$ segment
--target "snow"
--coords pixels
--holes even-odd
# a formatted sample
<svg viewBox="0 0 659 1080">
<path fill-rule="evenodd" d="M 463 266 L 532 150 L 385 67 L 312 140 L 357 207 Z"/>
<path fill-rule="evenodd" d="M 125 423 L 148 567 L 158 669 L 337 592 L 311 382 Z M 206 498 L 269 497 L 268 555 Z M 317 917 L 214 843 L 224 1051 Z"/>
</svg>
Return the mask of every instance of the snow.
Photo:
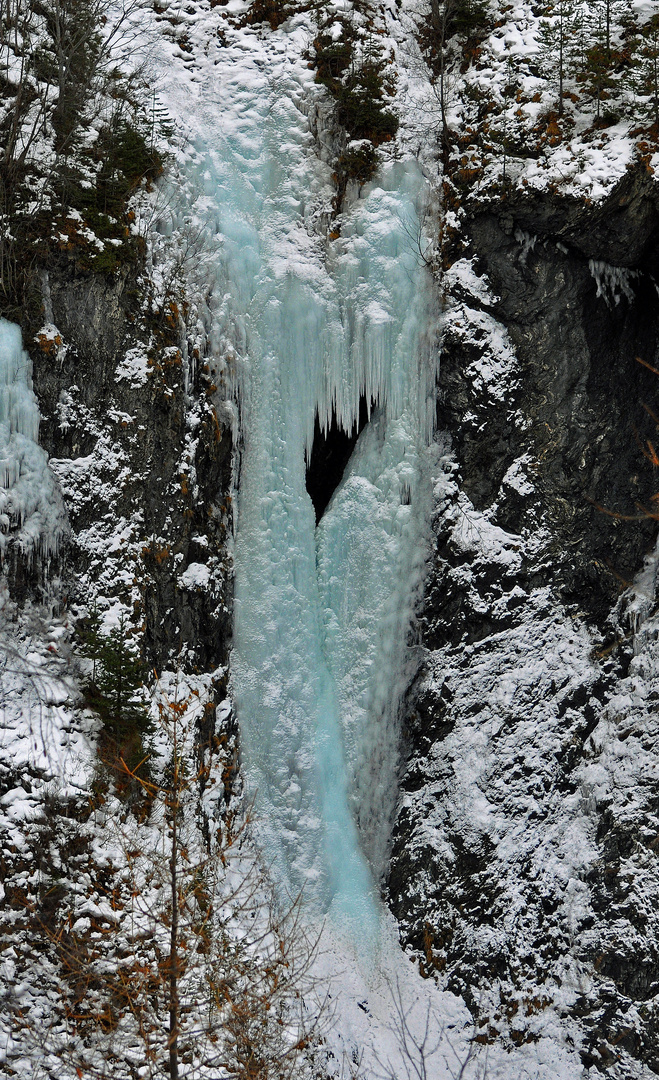
<svg viewBox="0 0 659 1080">
<path fill-rule="evenodd" d="M 527 474 L 528 466 L 532 464 L 532 460 L 529 454 L 525 454 L 512 463 L 506 472 L 502 480 L 502 484 L 514 490 L 520 495 L 524 497 L 530 495 L 535 489 Z"/>
<path fill-rule="evenodd" d="M 312 76 L 300 59 L 308 38 L 306 17 L 295 16 L 275 33 L 237 28 L 215 8 L 212 17 L 222 23 L 224 45 L 207 44 L 207 60 L 187 78 L 176 63 L 162 73 L 162 93 L 189 133 L 180 178 L 188 196 L 158 228 L 175 243 L 188 229 L 205 238 L 194 272 L 207 298 L 203 324 L 215 353 L 227 358 L 222 393 L 235 393 L 240 409 L 241 450 L 236 568 L 236 620 L 232 683 L 240 723 L 245 781 L 257 798 L 256 836 L 278 883 L 304 884 L 310 919 L 327 910 L 323 953 L 316 965 L 335 1006 L 326 1039 L 330 1075 L 347 1076 L 359 1060 L 364 1076 L 406 1078 L 414 1067 L 402 1049 L 394 999 L 398 987 L 416 1039 L 421 1039 L 428 1008 L 438 1038 L 425 1067 L 432 1080 L 455 1076 L 572 1079 L 583 1071 L 574 1049 L 566 1045 L 554 1013 L 537 1021 L 537 1041 L 507 1052 L 494 1045 L 474 1052 L 469 1017 L 461 1002 L 422 978 L 396 944 L 396 933 L 377 902 L 371 874 L 384 864 L 394 788 L 398 698 L 406 683 L 407 630 L 423 572 L 433 475 L 436 497 L 448 510 L 453 465 L 428 447 L 435 372 L 432 346 L 418 333 L 433 305 L 425 281 L 423 170 L 414 157 L 422 114 L 409 105 L 424 96 L 411 69 L 403 69 L 399 85 L 410 96 L 399 139 L 377 177 L 343 208 L 340 237 L 326 246 L 323 235 L 333 195 L 328 167 L 318 158 L 305 116 L 314 116 Z M 466 259 L 448 273 L 461 277 L 462 301 L 443 312 L 444 327 L 475 342 L 472 379 L 481 397 L 504 405 L 517 372 L 514 352 L 499 324 L 482 309 L 496 300 Z M 326 426 L 333 406 L 348 426 L 364 392 L 378 403 L 318 530 L 304 486 L 304 455 L 311 445 L 315 410 Z M 487 776 L 494 748 L 473 723 L 443 764 L 456 774 L 465 836 L 483 828 L 506 853 L 519 841 L 492 799 L 479 792 L 479 779 Z M 494 562 L 512 576 L 520 569 L 522 538 L 507 534 L 462 499 L 455 516 L 455 542 L 479 567 Z M 502 726 L 499 718 L 522 684 L 504 669 L 491 671 L 484 656 L 481 665 L 494 741 Z M 587 634 L 571 644 L 549 623 L 542 650 L 553 673 L 581 662 Z M 517 638 L 524 695 L 536 698 L 538 638 L 529 629 Z M 554 836 L 534 856 L 547 875 L 575 872 L 553 855 Z M 529 484 L 522 461 L 507 476 L 508 486 L 525 495 Z M 572 840 L 574 864 L 592 849 L 579 831 Z M 425 814 L 430 843 L 438 843 L 440 824 Z M 529 792 L 523 812 L 530 819 L 537 812 L 538 798 Z M 188 33 L 200 34 L 204 17 L 199 13 L 188 21 Z M 393 47 L 407 29 L 390 21 Z M 358 816 L 370 863 L 363 856 L 354 817 Z M 517 600 L 524 591 L 511 580 L 510 596 Z M 539 611 L 548 598 L 540 589 L 536 598 Z M 511 914 L 521 903 L 511 895 Z M 498 739 L 516 741 L 502 729 Z"/>
<path fill-rule="evenodd" d="M 595 124 L 595 104 L 565 57 L 563 115 L 551 136 L 547 128 L 552 115 L 556 123 L 558 104 L 556 48 L 542 48 L 542 26 L 551 23 L 551 12 L 529 0 L 516 0 L 499 13 L 468 63 L 455 43 L 449 45 L 446 107 L 448 127 L 461 140 L 454 152 L 454 167 L 472 171 L 467 198 L 499 199 L 503 180 L 514 189 L 574 196 L 596 202 L 605 198 L 633 165 L 648 154 L 649 176 L 656 170 L 656 155 L 648 153 L 648 101 L 623 67 L 615 73 L 613 92 L 607 93 L 604 110 L 612 109 L 618 117 L 608 120 L 605 128 Z M 439 123 L 437 95 L 426 93 L 423 105 L 425 115 Z M 582 1 L 573 6 L 588 25 L 598 10 L 591 4 Z M 624 50 L 627 44 L 615 13 L 612 21 L 614 46 Z M 653 3 L 634 6 L 641 20 L 657 9 Z M 488 137 L 485 141 L 478 134 L 485 120 Z"/>
<path fill-rule="evenodd" d="M 207 565 L 193 562 L 189 564 L 183 573 L 179 576 L 179 583 L 183 588 L 192 590 L 199 589 L 208 589 L 210 581 L 210 571 Z"/>
<path fill-rule="evenodd" d="M 146 382 L 150 372 L 150 365 L 144 348 L 136 347 L 129 350 L 117 366 L 115 370 L 115 377 L 117 381 L 126 380 L 134 387 L 141 386 Z"/>
<path fill-rule="evenodd" d="M 571 1080 L 585 1074 L 578 1056 L 579 1031 L 561 1027 L 560 1009 L 580 994 L 588 974 L 566 951 L 554 1005 L 533 1020 L 536 1041 L 507 1052 L 496 1045 L 475 1049 L 472 1022 L 463 1002 L 425 978 L 398 946 L 396 928 L 378 903 L 376 881 L 385 863 L 395 789 L 399 700 L 409 673 L 408 631 L 423 577 L 433 493 L 461 562 L 451 573 L 477 609 L 477 575 L 494 566 L 510 587 L 498 600 L 500 613 L 527 594 L 514 580 L 528 551 L 540 554 L 547 537 L 508 534 L 454 490 L 455 463 L 431 444 L 436 350 L 424 331 L 433 321 L 435 302 L 424 259 L 430 245 L 426 178 L 435 164 L 417 157 L 418 138 L 436 121 L 430 90 L 398 45 L 409 38 L 409 12 L 386 15 L 386 46 L 397 52 L 404 123 L 374 182 L 350 194 L 332 245 L 323 239 L 333 197 L 330 168 L 320 160 L 308 120 L 322 95 L 302 57 L 310 36 L 308 14 L 293 16 L 278 32 L 239 26 L 242 0 L 226 5 L 169 6 L 153 56 L 161 93 L 180 129 L 171 179 L 140 203 L 137 228 L 146 230 L 156 300 L 179 275 L 197 295 L 198 334 L 209 344 L 219 367 L 217 406 L 240 417 L 241 447 L 233 687 L 240 720 L 245 780 L 257 806 L 255 830 L 278 890 L 305 884 L 305 915 L 315 927 L 327 916 L 315 970 L 335 1005 L 324 1041 L 329 1075 L 404 1080 L 426 1069 L 428 1078 Z M 628 610 L 638 637 L 628 682 L 594 733 L 578 792 L 563 794 L 551 829 L 523 830 L 543 813 L 542 780 L 562 745 L 549 687 L 593 683 L 592 640 L 539 586 L 529 600 L 529 614 L 509 631 L 429 661 L 428 681 L 452 684 L 461 725 L 433 755 L 418 817 L 429 846 L 440 851 L 447 820 L 467 839 L 488 836 L 503 867 L 527 857 L 550 894 L 560 882 L 566 919 L 576 935 L 589 912 L 583 876 L 595 857 L 590 808 L 615 793 L 633 792 L 655 766 L 642 748 L 643 680 L 653 676 L 655 628 L 641 599 Z M 94 719 L 73 706 L 76 692 L 66 675 L 66 632 L 56 627 L 50 639 L 62 656 L 25 644 L 3 715 L 2 752 L 21 776 L 3 795 L 4 827 L 17 851 L 29 848 L 29 827 L 51 784 L 64 796 L 89 791 Z M 475 346 L 469 373 L 476 394 L 503 407 L 517 374 L 514 351 L 488 308 L 497 300 L 466 258 L 446 274 L 458 295 L 443 312 L 444 328 Z M 155 822 L 133 823 L 119 801 L 110 796 L 85 829 L 95 866 L 122 873 L 133 892 L 125 939 L 133 943 L 164 932 L 145 881 L 154 868 L 141 866 L 137 891 L 125 835 L 145 851 L 162 839 Z M 631 153 L 626 133 L 611 130 L 601 146 L 565 145 L 510 169 L 520 182 L 601 197 L 620 174 Z M 361 394 L 377 402 L 344 477 L 317 531 L 303 478 L 316 412 L 327 427 L 333 408 L 346 427 L 356 418 Z M 110 504 L 131 471 L 131 461 L 105 428 L 91 455 L 51 463 L 74 510 L 97 489 Z M 144 544 L 137 510 L 82 529 L 77 540 L 91 559 L 101 595 L 116 596 L 118 575 L 108 555 Z M 40 461 L 27 363 L 14 327 L 1 338 L 9 394 L 35 462 Z M 528 4 L 516 4 L 508 25 L 485 46 L 495 61 L 486 81 L 499 93 L 506 57 L 533 58 L 537 25 Z M 198 821 L 221 823 L 222 764 L 215 762 L 204 793 L 185 818 L 194 858 L 206 859 Z M 75 879 L 74 930 L 81 935 L 118 917 L 90 876 Z M 191 695 L 190 728 L 224 671 L 194 680 L 166 673 L 160 693 Z M 151 378 L 147 350 L 138 347 L 119 361 L 115 380 L 138 390 Z M 184 590 L 207 590 L 213 578 L 210 560 L 190 563 L 177 578 Z M 62 431 L 79 424 L 86 406 L 73 386 L 57 408 Z M 507 471 L 502 484 L 524 498 L 534 491 L 522 457 Z M 506 876 L 506 929 L 524 921 L 524 896 Z M 29 453 L 21 457 L 9 431 L 6 477 L 29 476 Z M 595 266 L 616 304 L 627 279 Z M 15 985 L 14 994 L 38 1003 L 39 962 L 30 982 Z M 497 768 L 522 756 L 534 783 Z M 528 708 L 524 724 L 508 727 L 512 705 L 521 698 Z M 34 1060 L 14 1052 L 12 1070 L 33 1076 Z M 153 738 L 160 769 L 172 746 L 162 734 Z M 482 947 L 498 947 L 497 926 L 481 928 Z M 126 605 L 135 600 L 133 572 L 123 571 Z M 624 741 L 617 737 L 627 714 L 640 728 Z M 533 250 L 534 237 L 518 235 L 521 261 Z M 132 413 L 112 408 L 112 421 L 132 425 Z M 122 604 L 104 610 L 106 628 L 116 623 Z M 654 562 L 636 592 L 655 586 Z M 443 799 L 446 774 L 452 776 L 452 801 Z M 428 1018 L 433 1032 L 427 1048 L 420 1048 Z M 4 952 L 5 973 L 14 979 L 13 959 Z M 184 31 L 193 52 L 178 48 Z M 466 82 L 487 78 L 471 69 Z"/>
<path fill-rule="evenodd" d="M 423 568 L 425 515 L 432 458 L 426 448 L 428 425 L 423 394 L 410 398 L 410 341 L 416 350 L 409 278 L 424 278 L 420 260 L 395 218 L 414 234 L 414 202 L 400 203 L 400 187 L 419 185 L 418 169 L 405 161 L 391 166 L 343 213 L 341 235 L 326 254 L 315 226 L 329 199 L 328 172 L 314 157 L 313 143 L 295 104 L 309 94 L 309 75 L 299 65 L 300 37 L 294 20 L 276 35 L 226 32 L 230 43 L 206 81 L 195 82 L 194 107 L 182 104 L 191 132 L 187 163 L 202 190 L 187 213 L 210 240 L 203 268 L 209 282 L 208 327 L 216 348 L 231 354 L 246 440 L 241 462 L 233 684 L 241 724 L 246 780 L 259 793 L 257 831 L 277 878 L 306 882 L 311 901 L 327 906 L 333 890 L 341 902 L 330 906 L 323 968 L 337 1010 L 326 1039 L 334 1055 L 336 1073 L 361 1057 L 365 1076 L 406 1075 L 390 990 L 399 978 L 418 1036 L 429 1002 L 440 1043 L 427 1068 L 434 1080 L 458 1073 L 469 1051 L 470 1018 L 459 1001 L 420 979 L 380 913 L 367 935 L 369 882 L 349 813 L 358 811 L 374 865 L 382 865 L 393 781 L 397 696 L 404 685 L 405 657 L 399 653 Z M 311 441 L 315 406 L 327 421 L 333 395 L 346 424 L 353 418 L 362 389 L 380 402 L 315 537 L 312 507 L 304 489 L 304 451 Z M 543 1036 L 509 1056 L 492 1047 L 466 1067 L 463 1075 L 573 1077 L 581 1066 L 559 1041 Z M 455 316 L 483 347 L 473 375 L 485 394 L 503 402 L 515 369 L 514 355 L 497 324 L 467 305 Z M 487 557 L 517 567 L 520 538 L 509 536 L 463 506 L 461 541 L 472 550 L 482 540 Z M 482 746 L 454 759 L 469 795 L 472 822 L 507 837 L 490 801 L 474 798 L 483 766 Z M 515 690 L 503 672 L 490 688 L 493 716 Z M 314 725 L 320 717 L 327 751 L 318 784 Z M 325 853 L 321 833 L 329 824 L 338 847 Z M 212 107 L 216 86 L 223 86 L 222 110 Z M 372 776 L 374 748 L 382 775 Z M 533 686 L 534 670 L 529 662 L 528 685 Z M 396 254 L 409 251 L 407 266 Z M 345 320 L 352 329 L 346 346 Z M 523 487 L 522 475 L 508 478 Z"/>
</svg>

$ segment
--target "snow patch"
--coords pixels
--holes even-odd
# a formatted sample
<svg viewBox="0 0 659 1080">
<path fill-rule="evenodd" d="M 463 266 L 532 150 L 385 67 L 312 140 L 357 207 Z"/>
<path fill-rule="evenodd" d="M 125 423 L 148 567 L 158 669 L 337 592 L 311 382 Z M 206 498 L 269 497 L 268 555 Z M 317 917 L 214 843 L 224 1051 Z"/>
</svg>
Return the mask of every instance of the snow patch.
<svg viewBox="0 0 659 1080">
<path fill-rule="evenodd" d="M 193 591 L 199 590 L 203 591 L 208 589 L 210 584 L 210 570 L 207 565 L 193 562 L 189 564 L 178 580 L 181 587 Z"/>
<path fill-rule="evenodd" d="M 120 361 L 115 370 L 116 381 L 127 380 L 134 388 L 145 384 L 150 373 L 149 359 L 144 348 L 137 346 L 126 352 L 124 358 Z"/>
</svg>

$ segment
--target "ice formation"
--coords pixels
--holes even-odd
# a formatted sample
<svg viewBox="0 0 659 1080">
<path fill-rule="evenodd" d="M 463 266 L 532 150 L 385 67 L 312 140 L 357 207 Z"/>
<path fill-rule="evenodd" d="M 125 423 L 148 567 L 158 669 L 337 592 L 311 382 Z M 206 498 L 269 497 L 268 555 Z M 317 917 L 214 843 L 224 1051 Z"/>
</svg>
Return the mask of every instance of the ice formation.
<svg viewBox="0 0 659 1080">
<path fill-rule="evenodd" d="M 303 886 L 308 900 L 324 911 L 374 927 L 379 919 L 376 880 L 383 865 L 395 786 L 398 699 L 403 682 L 408 625 L 424 552 L 423 500 L 433 414 L 435 372 L 427 332 L 432 323 L 432 292 L 420 250 L 425 182 L 415 159 L 388 162 L 342 216 L 341 236 L 330 242 L 313 229 L 314 206 L 331 192 L 329 169 L 319 161 L 300 104 L 299 72 L 287 76 L 280 42 L 243 39 L 240 48 L 225 50 L 215 83 L 206 83 L 196 111 L 200 134 L 188 156 L 197 188 L 196 214 L 203 219 L 213 283 L 207 319 L 217 355 L 237 354 L 244 443 L 240 474 L 236 564 L 233 688 L 240 725 L 244 771 L 249 789 L 256 795 L 256 819 L 268 862 L 293 893 Z M 334 410 L 342 426 L 351 428 L 362 397 L 378 403 L 318 530 L 305 482 L 305 455 L 311 450 L 316 413 L 325 428 Z"/>
<path fill-rule="evenodd" d="M 382 869 L 391 796 L 395 790 L 396 701 L 421 544 L 417 521 L 429 359 L 422 354 L 420 331 L 425 313 L 424 271 L 416 265 L 405 228 L 421 192 L 421 178 L 414 167 L 393 166 L 352 210 L 324 266 L 318 261 L 315 282 L 290 264 L 284 274 L 261 262 L 263 294 L 250 321 L 247 348 L 251 367 L 236 553 L 236 609 L 234 683 L 247 773 L 267 824 L 269 853 L 281 861 L 293 889 L 304 884 L 320 903 L 361 919 L 372 892 L 372 872 Z M 316 531 L 313 507 L 305 487 L 305 452 L 310 450 L 315 412 L 327 425 L 332 406 L 347 429 L 357 416 L 360 394 L 381 402 L 360 440 L 343 481 Z M 275 192 L 284 170 L 273 169 Z"/>
<path fill-rule="evenodd" d="M 519 260 L 522 265 L 526 266 L 529 254 L 533 252 L 538 239 L 538 237 L 527 232 L 519 228 L 515 228 L 514 237 L 516 241 L 520 246 L 521 250 L 519 254 Z"/>
<path fill-rule="evenodd" d="M 635 297 L 632 283 L 639 277 L 639 272 L 623 267 L 610 265 L 603 261 L 590 259 L 589 264 L 589 270 L 597 286 L 596 297 L 604 299 L 608 307 L 617 306 L 623 296 L 631 303 Z"/>
<path fill-rule="evenodd" d="M 0 318 L 0 552 L 4 553 L 10 540 L 14 539 L 23 553 L 32 556 L 36 553 L 47 556 L 56 552 L 65 527 L 65 516 L 59 491 L 49 467 L 47 453 L 38 445 L 39 425 L 39 409 L 32 387 L 31 361 L 23 347 L 20 326 Z"/>
</svg>

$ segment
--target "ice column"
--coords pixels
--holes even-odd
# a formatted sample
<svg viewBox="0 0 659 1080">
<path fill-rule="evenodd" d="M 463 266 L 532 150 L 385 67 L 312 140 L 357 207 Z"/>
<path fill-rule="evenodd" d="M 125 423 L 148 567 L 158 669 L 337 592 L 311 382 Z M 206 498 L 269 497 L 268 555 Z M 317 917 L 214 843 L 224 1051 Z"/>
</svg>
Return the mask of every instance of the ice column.
<svg viewBox="0 0 659 1080">
<path fill-rule="evenodd" d="M 23 347 L 20 326 L 0 318 L 0 552 L 4 552 L 10 539 L 14 538 L 23 552 L 31 556 L 38 552 L 45 556 L 56 551 L 64 528 L 64 515 L 60 493 L 49 468 L 47 453 L 38 445 L 39 423 L 39 409 L 32 387 L 31 361 Z"/>
<path fill-rule="evenodd" d="M 200 85 L 194 113 L 199 135 L 188 151 L 188 180 L 197 193 L 189 224 L 206 235 L 205 266 L 209 268 L 207 327 L 217 358 L 236 357 L 242 438 L 235 558 L 235 613 L 232 684 L 240 728 L 243 768 L 266 861 L 282 885 L 295 895 L 302 886 L 309 905 L 374 931 L 379 919 L 378 876 L 384 863 L 395 780 L 397 702 L 404 682 L 409 620 L 423 556 L 423 511 L 435 374 L 427 339 L 433 297 L 421 255 L 424 181 L 415 159 L 388 162 L 342 217 L 340 237 L 330 242 L 314 228 L 314 206 L 332 201 L 331 171 L 318 160 L 312 135 L 298 106 L 301 90 L 300 41 L 293 42 L 288 57 L 285 39 L 246 36 L 223 48 L 213 75 Z M 305 483 L 305 455 L 312 447 L 315 414 L 326 425 L 334 408 L 343 425 L 351 427 L 362 395 L 378 403 L 345 477 L 318 530 Z M 187 226 L 183 209 L 173 227 L 182 233 Z"/>
</svg>

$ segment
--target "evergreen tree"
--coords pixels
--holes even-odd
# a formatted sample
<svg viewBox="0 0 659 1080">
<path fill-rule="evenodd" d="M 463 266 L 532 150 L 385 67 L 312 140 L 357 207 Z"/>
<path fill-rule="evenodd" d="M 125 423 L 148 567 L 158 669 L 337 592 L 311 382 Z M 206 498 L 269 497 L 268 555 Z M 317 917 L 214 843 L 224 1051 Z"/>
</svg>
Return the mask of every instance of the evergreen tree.
<svg viewBox="0 0 659 1080">
<path fill-rule="evenodd" d="M 558 98 L 558 115 L 562 116 L 564 111 L 565 83 L 574 74 L 578 61 L 578 55 L 583 25 L 581 6 L 574 0 L 556 0 L 547 6 L 545 16 L 540 23 L 540 49 L 541 61 L 547 73 L 550 83 L 555 87 Z"/>
<path fill-rule="evenodd" d="M 86 695 L 89 705 L 98 712 L 106 727 L 116 739 L 123 739 L 137 733 L 142 734 L 148 730 L 149 724 L 146 710 L 138 692 L 144 683 L 145 666 L 130 646 L 128 622 L 122 612 L 117 624 L 107 636 L 102 634 L 100 617 L 95 609 L 82 634 L 82 654 L 93 661 L 93 672 L 86 688 Z"/>
<path fill-rule="evenodd" d="M 596 43 L 601 45 L 609 61 L 615 61 L 615 54 L 620 52 L 618 47 L 620 30 L 629 12 L 629 5 L 622 0 L 596 0 L 595 4 L 591 5 L 591 22 Z"/>
<path fill-rule="evenodd" d="M 659 14 L 655 14 L 651 19 L 638 29 L 634 44 L 633 68 L 634 74 L 633 84 L 636 95 L 635 107 L 651 124 L 659 126 Z"/>
<path fill-rule="evenodd" d="M 92 661 L 92 667 L 91 682 L 96 683 L 98 668 L 104 646 L 104 639 L 102 633 L 102 618 L 95 600 L 88 616 L 77 625 L 76 632 L 78 643 L 78 651 L 81 656 Z"/>
<path fill-rule="evenodd" d="M 156 92 L 154 88 L 151 98 L 148 121 L 149 136 L 148 140 L 149 146 L 149 150 L 152 155 L 156 152 L 156 141 L 158 137 L 166 139 L 170 139 L 174 134 L 175 128 L 168 110 L 158 101 Z"/>
<path fill-rule="evenodd" d="M 628 55 L 621 43 L 624 10 L 620 0 L 599 0 L 594 5 L 588 5 L 588 17 L 586 24 L 587 46 L 578 78 L 586 94 L 595 105 L 596 123 L 601 120 L 606 111 L 606 102 L 619 95 L 623 82 L 623 74 L 628 64 Z"/>
<path fill-rule="evenodd" d="M 509 53 L 506 58 L 505 66 L 506 78 L 505 84 L 502 90 L 503 106 L 500 113 L 492 122 L 489 133 L 500 159 L 502 168 L 501 178 L 504 189 L 508 182 L 509 159 L 514 141 L 511 137 L 514 119 L 509 113 L 513 109 L 518 87 L 516 67 L 513 56 Z"/>
<path fill-rule="evenodd" d="M 611 59 L 604 43 L 598 43 L 588 50 L 586 57 L 586 66 L 580 77 L 586 93 L 594 102 L 597 122 L 602 119 L 604 103 L 610 99 L 618 84 L 612 70 Z"/>
</svg>

